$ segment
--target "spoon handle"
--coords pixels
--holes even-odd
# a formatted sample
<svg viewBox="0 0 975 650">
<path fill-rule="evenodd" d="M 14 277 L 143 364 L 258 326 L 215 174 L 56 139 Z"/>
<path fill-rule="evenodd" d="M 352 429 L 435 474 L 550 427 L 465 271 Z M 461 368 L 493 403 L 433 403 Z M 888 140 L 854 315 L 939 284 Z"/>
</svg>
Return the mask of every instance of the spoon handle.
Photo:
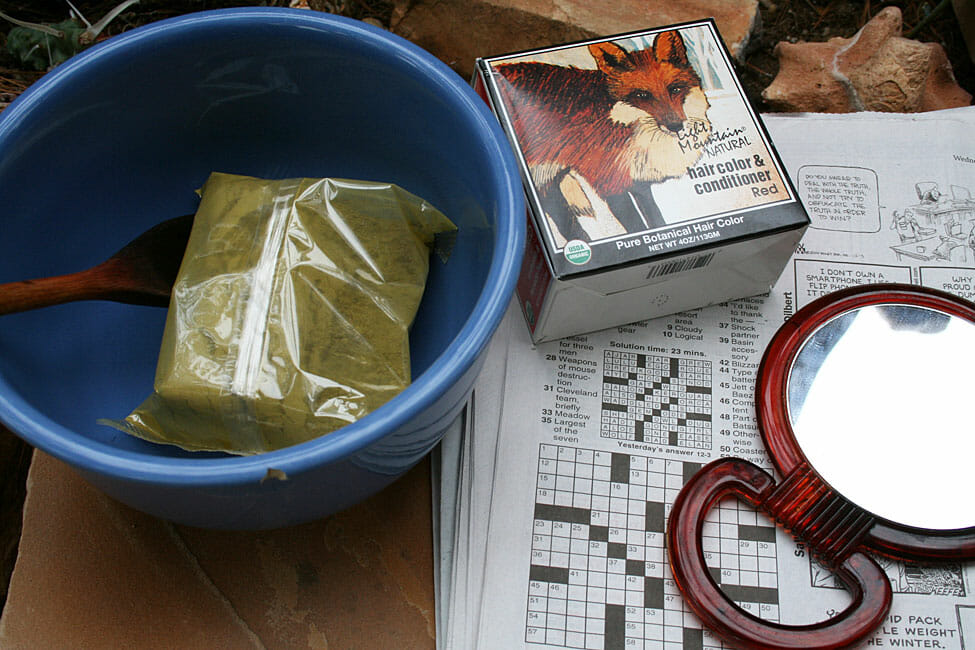
<svg viewBox="0 0 975 650">
<path fill-rule="evenodd" d="M 167 306 L 169 298 L 168 291 L 161 293 L 148 293 L 145 287 L 134 288 L 128 278 L 125 261 L 110 259 L 96 266 L 70 274 L 0 284 L 0 315 L 9 314 L 81 300 L 109 300 L 134 304 Z"/>
</svg>

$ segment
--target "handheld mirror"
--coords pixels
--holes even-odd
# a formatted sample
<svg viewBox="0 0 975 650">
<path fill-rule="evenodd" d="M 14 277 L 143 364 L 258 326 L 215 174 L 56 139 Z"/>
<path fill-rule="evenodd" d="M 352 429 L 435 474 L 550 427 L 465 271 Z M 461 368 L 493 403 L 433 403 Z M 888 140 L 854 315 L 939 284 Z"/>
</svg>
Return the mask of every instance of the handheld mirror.
<svg viewBox="0 0 975 650">
<path fill-rule="evenodd" d="M 884 618 L 890 606 L 892 590 L 882 569 L 865 550 L 904 560 L 975 559 L 975 513 L 971 475 L 975 452 L 971 405 L 975 392 L 975 305 L 943 292 L 907 285 L 886 284 L 855 287 L 824 296 L 800 310 L 778 330 L 766 350 L 757 374 L 756 409 L 759 428 L 781 482 L 748 461 L 726 458 L 708 464 L 686 484 L 672 507 L 667 535 L 672 570 L 683 597 L 702 621 L 736 648 L 828 648 L 848 646 L 866 638 Z M 699 534 L 709 509 L 730 495 L 764 511 L 806 545 L 847 587 L 853 598 L 848 608 L 832 619 L 811 625 L 791 626 L 764 621 L 738 608 L 709 577 Z"/>
</svg>

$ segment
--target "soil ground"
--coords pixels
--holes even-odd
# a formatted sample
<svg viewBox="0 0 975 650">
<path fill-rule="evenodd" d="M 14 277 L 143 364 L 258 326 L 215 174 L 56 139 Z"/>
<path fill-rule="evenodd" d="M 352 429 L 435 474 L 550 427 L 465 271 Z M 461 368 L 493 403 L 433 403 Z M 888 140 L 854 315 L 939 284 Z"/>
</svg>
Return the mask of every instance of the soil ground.
<svg viewBox="0 0 975 650">
<path fill-rule="evenodd" d="M 761 98 L 761 92 L 772 80 L 779 69 L 772 49 L 780 41 L 824 41 L 835 36 L 849 38 L 874 15 L 886 6 L 897 6 L 902 10 L 905 35 L 920 41 L 941 43 L 945 49 L 959 85 L 975 96 L 975 65 L 970 58 L 958 23 L 948 1 L 898 0 L 880 2 L 867 0 L 761 0 L 761 30 L 753 38 L 745 60 L 738 71 L 746 91 L 759 111 L 768 110 Z M 0 607 L 5 600 L 7 584 L 16 554 L 30 448 L 0 426 Z M 223 0 L 143 0 L 120 15 L 103 34 L 108 36 L 154 21 L 199 10 L 248 5 L 288 6 L 289 0 L 254 2 Z M 0 110 L 40 76 L 43 72 L 27 69 L 3 46 L 11 24 L 0 19 Z M 58 23 L 70 17 L 67 0 L 0 0 L 0 11 L 18 19 L 38 23 Z M 382 0 L 309 0 L 311 8 L 363 19 L 370 18 L 388 26 L 393 4 Z M 117 5 L 119 0 L 75 0 L 74 5 L 90 22 L 95 22 Z"/>
</svg>

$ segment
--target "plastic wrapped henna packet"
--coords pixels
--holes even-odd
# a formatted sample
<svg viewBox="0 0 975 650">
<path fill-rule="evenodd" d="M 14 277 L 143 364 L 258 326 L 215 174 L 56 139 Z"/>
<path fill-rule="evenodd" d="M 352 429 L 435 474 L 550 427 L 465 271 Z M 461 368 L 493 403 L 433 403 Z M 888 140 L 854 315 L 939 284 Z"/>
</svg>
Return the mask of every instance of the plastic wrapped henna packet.
<svg viewBox="0 0 975 650">
<path fill-rule="evenodd" d="M 446 257 L 457 228 L 432 205 L 395 185 L 342 179 L 304 179 L 268 180 L 214 172 L 201 190 L 202 198 L 171 299 L 152 394 L 123 421 L 102 421 L 140 438 L 193 450 L 254 454 L 286 447 L 329 433 L 368 414 L 398 394 L 410 383 L 409 329 L 422 298 L 432 251 Z"/>
</svg>

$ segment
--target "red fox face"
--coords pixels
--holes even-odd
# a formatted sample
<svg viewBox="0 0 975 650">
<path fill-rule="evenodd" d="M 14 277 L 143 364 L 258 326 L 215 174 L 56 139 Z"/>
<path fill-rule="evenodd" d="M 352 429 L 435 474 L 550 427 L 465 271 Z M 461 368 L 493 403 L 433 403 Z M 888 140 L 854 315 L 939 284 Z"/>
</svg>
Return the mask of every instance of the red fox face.
<svg viewBox="0 0 975 650">
<path fill-rule="evenodd" d="M 613 98 L 630 105 L 651 115 L 660 127 L 675 134 L 682 129 L 686 120 L 684 105 L 688 95 L 694 89 L 700 87 L 700 79 L 690 64 L 683 40 L 677 31 L 668 31 L 658 35 L 652 48 L 629 52 L 611 42 L 592 44 L 588 48 L 599 69 L 605 76 L 608 89 Z"/>
</svg>

